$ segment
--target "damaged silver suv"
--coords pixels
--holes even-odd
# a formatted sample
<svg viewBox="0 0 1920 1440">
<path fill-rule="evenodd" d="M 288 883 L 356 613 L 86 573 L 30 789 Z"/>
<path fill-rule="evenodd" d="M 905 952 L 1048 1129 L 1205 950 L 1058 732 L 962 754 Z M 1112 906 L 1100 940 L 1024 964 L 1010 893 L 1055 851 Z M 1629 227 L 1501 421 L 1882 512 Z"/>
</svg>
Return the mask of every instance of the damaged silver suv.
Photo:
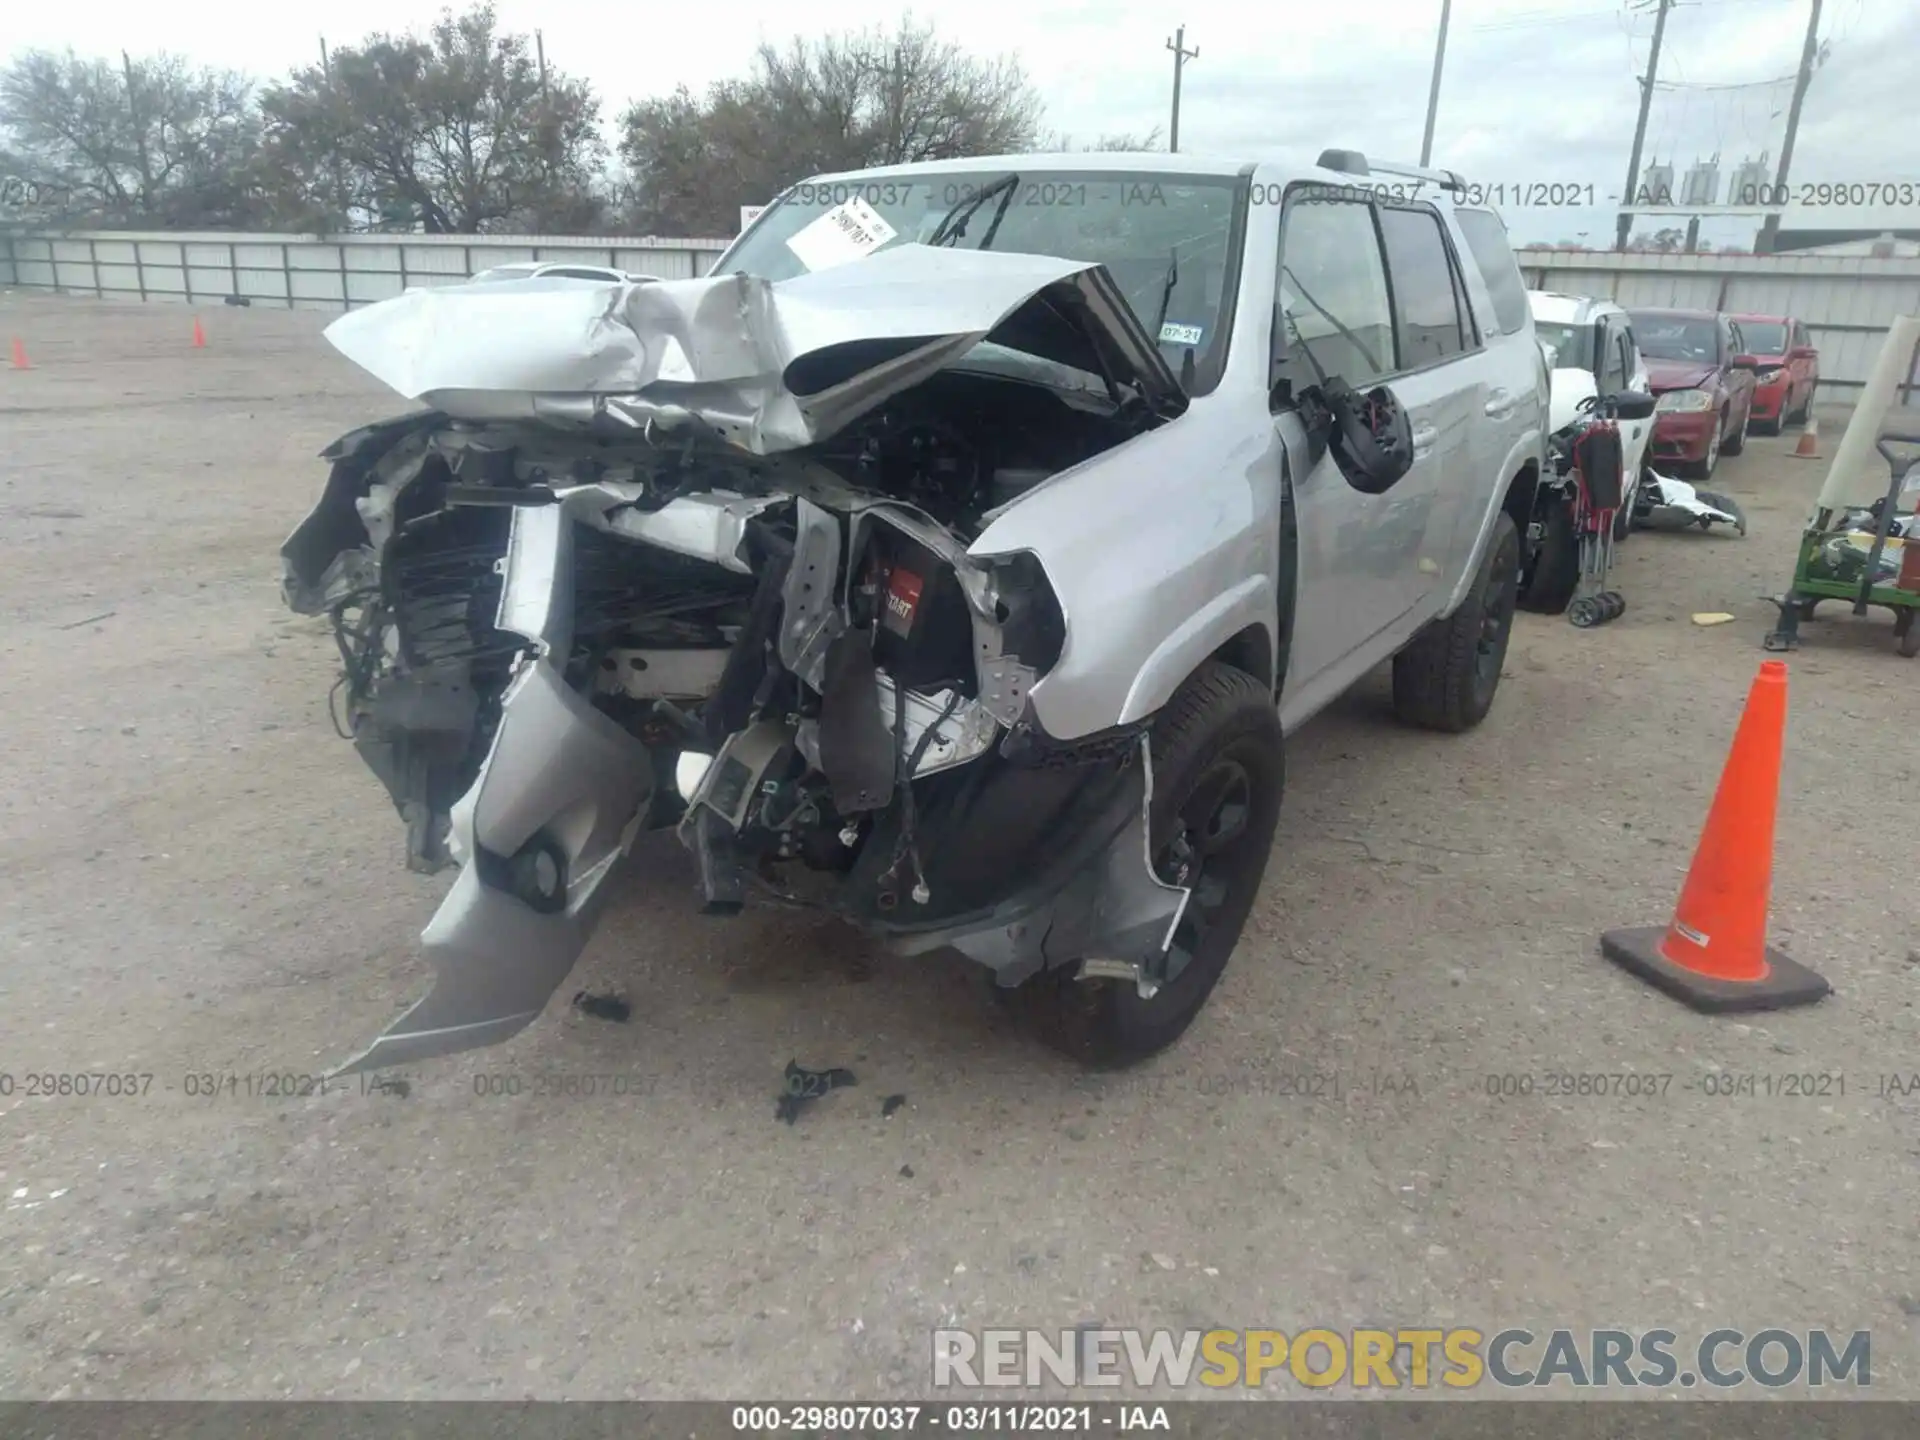
<svg viewBox="0 0 1920 1440">
<path fill-rule="evenodd" d="M 341 722 L 403 816 L 413 868 L 460 867 L 424 937 L 434 988 L 342 1073 L 497 1043 L 536 1019 L 575 961 L 639 831 L 671 826 L 695 858 L 700 908 L 724 916 L 761 897 L 833 911 L 911 955 L 949 946 L 983 964 L 1055 1044 L 1098 1065 L 1156 1053 L 1182 1034 L 1225 970 L 1268 862 L 1283 790 L 1283 738 L 1374 666 L 1391 659 L 1394 707 L 1412 725 L 1462 732 L 1488 714 L 1508 640 L 1524 526 L 1541 466 L 1547 381 L 1518 272 L 1497 216 L 1454 206 L 1459 178 L 1327 151 L 1315 165 L 1233 164 L 1169 155 L 1012 156 L 827 176 L 792 187 L 700 279 L 643 281 L 553 274 L 423 290 L 346 314 L 326 334 L 346 357 L 424 408 L 341 437 L 321 502 L 283 546 L 287 603 L 332 621 L 343 663 Z"/>
</svg>

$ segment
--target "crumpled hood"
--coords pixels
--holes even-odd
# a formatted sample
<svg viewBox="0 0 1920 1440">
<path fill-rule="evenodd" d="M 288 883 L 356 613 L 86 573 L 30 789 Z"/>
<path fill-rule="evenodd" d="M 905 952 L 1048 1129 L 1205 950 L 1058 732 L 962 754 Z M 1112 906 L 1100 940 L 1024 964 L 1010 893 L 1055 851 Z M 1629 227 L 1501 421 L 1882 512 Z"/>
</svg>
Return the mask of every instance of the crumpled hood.
<svg viewBox="0 0 1920 1440">
<path fill-rule="evenodd" d="M 328 326 L 325 336 L 341 353 L 407 398 L 464 419 L 546 418 L 584 422 L 604 414 L 634 425 L 702 420 L 739 447 L 762 454 L 813 444 L 987 340 L 1134 385 L 1161 414 L 1176 414 L 1186 404 L 1177 382 L 1104 266 L 1048 257 L 906 245 L 780 282 L 739 274 L 643 283 L 545 278 L 419 290 L 348 313 Z"/>
<path fill-rule="evenodd" d="M 1709 362 L 1686 360 L 1667 360 L 1645 357 L 1651 390 L 1656 394 L 1671 390 L 1703 387 L 1709 383 L 1718 368 Z"/>
</svg>

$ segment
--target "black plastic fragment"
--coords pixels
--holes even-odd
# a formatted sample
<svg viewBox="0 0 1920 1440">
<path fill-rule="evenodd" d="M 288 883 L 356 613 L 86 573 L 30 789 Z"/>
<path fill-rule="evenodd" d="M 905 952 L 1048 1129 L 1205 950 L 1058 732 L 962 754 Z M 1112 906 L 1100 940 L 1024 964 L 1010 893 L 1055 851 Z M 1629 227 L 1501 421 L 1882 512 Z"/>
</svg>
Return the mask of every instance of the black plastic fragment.
<svg viewBox="0 0 1920 1440">
<path fill-rule="evenodd" d="M 834 1089 L 857 1085 L 857 1079 L 851 1070 L 837 1067 L 821 1071 L 807 1070 L 791 1060 L 786 1067 L 784 1089 L 776 1104 L 776 1119 L 794 1124 L 802 1108 Z"/>
<path fill-rule="evenodd" d="M 882 1108 L 882 1118 L 888 1118 L 897 1110 L 907 1103 L 907 1095 L 900 1093 L 887 1096 L 884 1100 Z"/>
<path fill-rule="evenodd" d="M 629 1021 L 631 1014 L 631 1006 L 627 1001 L 611 995 L 597 995 L 582 990 L 574 995 L 572 1003 L 574 1008 L 589 1017 L 623 1024 Z"/>
</svg>

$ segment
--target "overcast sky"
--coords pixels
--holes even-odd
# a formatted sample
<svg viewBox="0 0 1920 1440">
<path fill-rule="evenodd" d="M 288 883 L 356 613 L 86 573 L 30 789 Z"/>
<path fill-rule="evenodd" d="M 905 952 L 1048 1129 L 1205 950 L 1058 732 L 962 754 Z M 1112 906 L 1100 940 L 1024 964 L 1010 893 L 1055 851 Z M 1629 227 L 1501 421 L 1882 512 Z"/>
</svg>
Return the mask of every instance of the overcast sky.
<svg viewBox="0 0 1920 1440">
<path fill-rule="evenodd" d="M 1078 136 L 1165 126 L 1173 60 L 1165 45 L 1180 23 L 1199 55 L 1184 72 L 1181 150 L 1253 158 L 1338 146 L 1417 161 L 1441 0 L 1337 0 L 1329 5 L 1215 0 L 973 0 L 933 11 L 941 33 L 980 53 L 1016 52 L 1047 105 L 1046 124 Z M 1610 242 L 1612 201 L 1622 188 L 1636 105 L 1635 75 L 1645 67 L 1654 16 L 1612 0 L 1454 0 L 1433 160 L 1493 186 L 1556 182 L 1595 187 L 1596 207 L 1504 210 L 1518 240 Z M 744 73 L 759 40 L 783 41 L 800 23 L 815 31 L 894 23 L 902 12 L 881 0 L 818 0 L 804 7 L 769 0 L 612 6 L 601 0 L 498 0 L 506 27 L 542 30 L 549 63 L 593 82 L 609 127 L 627 100 Z M 1786 77 L 1788 82 L 1763 88 L 1660 90 L 1649 126 L 1648 155 L 1686 165 L 1718 149 L 1725 171 L 1746 155 L 1778 154 L 1810 0 L 1678 0 L 1668 20 L 1659 79 L 1703 88 Z M 334 44 L 356 41 L 373 28 L 425 28 L 440 8 L 428 0 L 331 0 L 323 5 L 163 6 L 144 0 L 96 0 L 83 6 L 13 5 L 0 46 L 145 53 L 166 49 L 268 78 L 317 59 L 321 32 Z M 1920 179 L 1920 4 L 1912 0 L 1826 0 L 1820 33 L 1831 49 L 1807 97 L 1791 178 L 1797 181 Z M 1751 224 L 1719 220 L 1702 229 L 1707 239 L 1750 242 Z M 1901 218 L 1920 227 L 1920 206 Z"/>
</svg>

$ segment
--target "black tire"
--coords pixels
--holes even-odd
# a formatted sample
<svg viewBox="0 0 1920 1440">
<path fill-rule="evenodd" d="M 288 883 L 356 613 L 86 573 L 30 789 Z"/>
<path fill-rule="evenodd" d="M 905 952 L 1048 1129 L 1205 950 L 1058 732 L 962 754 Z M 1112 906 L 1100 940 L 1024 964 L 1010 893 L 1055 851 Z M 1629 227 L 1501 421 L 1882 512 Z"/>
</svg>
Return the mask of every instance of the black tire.
<svg viewBox="0 0 1920 1440">
<path fill-rule="evenodd" d="M 1625 541 L 1633 528 L 1633 519 L 1631 506 L 1623 504 L 1616 512 L 1611 526 L 1613 542 L 1617 545 Z"/>
<path fill-rule="evenodd" d="M 1498 516 L 1472 590 L 1454 614 L 1427 627 L 1393 660 L 1393 701 L 1396 715 L 1404 724 L 1457 734 L 1477 726 L 1487 715 L 1497 689 L 1511 633 L 1511 624 L 1517 600 L 1520 537 L 1510 516 Z"/>
<path fill-rule="evenodd" d="M 1545 530 L 1517 603 L 1531 612 L 1549 614 L 1564 614 L 1577 585 L 1579 561 L 1577 537 L 1574 530 L 1571 504 L 1565 498 L 1555 497 L 1550 504 L 1544 523 Z"/>
<path fill-rule="evenodd" d="M 1737 456 L 1743 451 L 1748 428 L 1751 422 L 1750 405 L 1748 411 L 1744 414 L 1740 424 L 1733 434 L 1724 439 L 1721 448 L 1721 453 L 1726 456 Z"/>
<path fill-rule="evenodd" d="M 1267 863 L 1284 791 L 1284 744 L 1272 696 L 1252 675 L 1218 662 L 1207 662 L 1189 678 L 1158 716 L 1149 737 L 1155 777 L 1149 818 L 1157 867 L 1165 879 L 1176 874 L 1168 855 L 1178 841 L 1193 848 L 1200 868 L 1174 944 L 1190 946 L 1185 966 L 1150 999 L 1142 999 L 1132 981 L 1075 979 L 1076 965 L 1059 966 L 1032 978 L 1007 997 L 1022 1019 L 1052 1047 L 1094 1068 L 1124 1068 L 1175 1044 L 1198 1014 L 1227 966 L 1255 899 Z M 1217 782 L 1228 786 L 1224 801 L 1238 793 L 1238 819 L 1228 848 L 1213 858 L 1200 852 L 1226 832 L 1216 826 L 1197 836 L 1189 825 Z M 1226 807 L 1208 811 L 1207 819 L 1218 822 Z M 1208 859 L 1217 858 L 1220 868 L 1209 874 Z"/>
</svg>

